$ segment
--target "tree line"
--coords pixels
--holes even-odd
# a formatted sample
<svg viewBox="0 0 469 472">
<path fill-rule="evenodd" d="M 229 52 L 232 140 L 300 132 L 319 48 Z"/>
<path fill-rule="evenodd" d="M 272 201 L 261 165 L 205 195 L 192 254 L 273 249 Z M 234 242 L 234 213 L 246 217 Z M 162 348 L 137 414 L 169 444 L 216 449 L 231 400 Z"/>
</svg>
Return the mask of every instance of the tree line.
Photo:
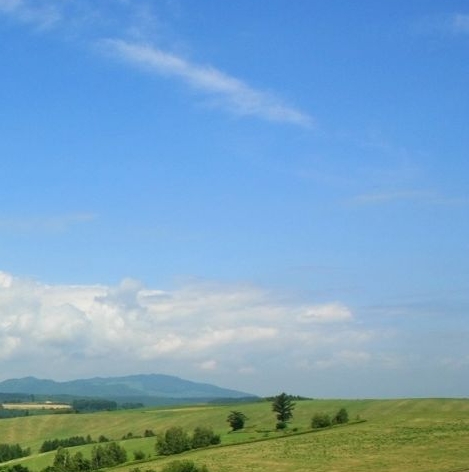
<svg viewBox="0 0 469 472">
<path fill-rule="evenodd" d="M 19 444 L 12 444 L 14 445 L 6 444 L 0 444 L 0 462 L 4 462 L 23 457 L 30 455 L 30 448 L 22 449 Z"/>
</svg>

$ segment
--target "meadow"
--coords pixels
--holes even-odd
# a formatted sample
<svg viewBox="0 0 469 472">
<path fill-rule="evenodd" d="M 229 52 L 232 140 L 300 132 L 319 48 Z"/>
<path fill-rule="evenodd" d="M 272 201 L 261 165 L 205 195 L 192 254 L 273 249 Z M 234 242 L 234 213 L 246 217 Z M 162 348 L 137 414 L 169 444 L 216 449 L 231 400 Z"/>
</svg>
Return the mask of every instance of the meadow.
<svg viewBox="0 0 469 472">
<path fill-rule="evenodd" d="M 131 463 L 115 468 L 116 472 L 129 472 L 138 468 L 143 472 L 151 469 L 157 471 L 166 463 L 177 458 L 191 459 L 198 464 L 206 464 L 210 472 L 285 472 L 296 471 L 343 472 L 352 470 L 356 472 L 456 472 L 469 471 L 469 399 L 404 399 L 400 400 L 310 400 L 296 402 L 293 419 L 285 432 L 275 432 L 275 416 L 271 409 L 271 403 L 266 401 L 231 405 L 205 405 L 174 408 L 149 408 L 85 414 L 53 414 L 0 420 L 0 442 L 31 448 L 31 456 L 11 462 L 22 464 L 36 472 L 52 463 L 55 452 L 37 454 L 42 443 L 46 439 L 91 435 L 94 440 L 103 435 L 120 443 L 128 452 L 128 458 L 132 461 L 134 451 L 143 451 L 146 457 L 144 461 Z M 148 429 L 159 433 L 174 425 L 181 426 L 190 433 L 197 426 L 211 426 L 221 437 L 221 445 L 163 458 L 155 456 L 155 437 L 138 438 Z M 334 413 L 341 407 L 348 409 L 350 424 L 310 431 L 311 416 L 318 412 Z M 231 410 L 241 410 L 248 418 L 245 429 L 240 432 L 231 432 L 226 419 Z M 69 449 L 73 452 L 80 450 L 89 456 L 92 444 Z M 120 440 L 130 432 L 134 439 Z"/>
</svg>

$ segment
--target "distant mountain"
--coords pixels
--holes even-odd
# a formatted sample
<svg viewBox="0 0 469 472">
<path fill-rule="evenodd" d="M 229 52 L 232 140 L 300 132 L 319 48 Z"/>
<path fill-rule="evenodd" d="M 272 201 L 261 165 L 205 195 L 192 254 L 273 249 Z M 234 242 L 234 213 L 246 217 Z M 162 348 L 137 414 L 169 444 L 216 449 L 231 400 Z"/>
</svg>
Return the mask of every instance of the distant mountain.
<svg viewBox="0 0 469 472">
<path fill-rule="evenodd" d="M 18 379 L 11 379 L 0 382 L 0 393 L 19 393 L 33 395 L 38 395 L 82 397 L 94 397 L 111 399 L 119 402 L 136 401 L 146 404 L 153 404 L 164 403 L 163 399 L 171 399 L 170 403 L 179 403 L 185 400 L 192 401 L 205 401 L 225 399 L 239 399 L 256 396 L 243 392 L 222 388 L 214 385 L 189 381 L 173 376 L 158 374 L 151 374 L 147 375 L 134 375 L 130 376 L 102 378 L 100 377 L 62 382 L 27 377 Z"/>
</svg>

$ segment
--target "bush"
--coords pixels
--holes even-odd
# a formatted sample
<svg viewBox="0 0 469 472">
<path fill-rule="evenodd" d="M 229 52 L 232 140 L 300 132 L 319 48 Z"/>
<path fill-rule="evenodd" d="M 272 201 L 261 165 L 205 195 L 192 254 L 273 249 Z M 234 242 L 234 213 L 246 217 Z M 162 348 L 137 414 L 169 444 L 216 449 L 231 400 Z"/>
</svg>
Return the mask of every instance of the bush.
<svg viewBox="0 0 469 472">
<path fill-rule="evenodd" d="M 341 408 L 336 414 L 333 419 L 333 423 L 336 424 L 344 424 L 348 422 L 349 421 L 348 414 L 347 410 L 345 408 Z"/>
<path fill-rule="evenodd" d="M 139 450 L 133 452 L 134 460 L 141 460 L 145 459 L 145 453 L 143 451 Z"/>
<path fill-rule="evenodd" d="M 278 421 L 276 424 L 276 429 L 279 430 L 283 430 L 287 428 L 287 423 L 283 421 Z"/>
<path fill-rule="evenodd" d="M 0 472 L 30 472 L 28 468 L 20 464 L 16 464 L 11 466 L 2 468 L 1 467 Z"/>
<path fill-rule="evenodd" d="M 92 451 L 91 458 L 92 469 L 97 469 L 105 467 L 111 467 L 123 463 L 127 461 L 127 454 L 125 449 L 114 442 L 109 442 L 102 445 L 95 446 Z"/>
<path fill-rule="evenodd" d="M 190 442 L 189 438 L 187 434 L 182 428 L 178 427 L 171 427 L 166 431 L 164 435 L 158 435 L 157 438 L 156 449 L 158 453 L 162 455 L 166 455 L 177 454 L 185 451 L 190 449 Z"/>
<path fill-rule="evenodd" d="M 211 428 L 205 427 L 196 427 L 194 431 L 193 436 L 191 441 L 191 445 L 193 449 L 199 448 L 206 447 L 220 443 L 220 436 L 215 434 Z"/>
<path fill-rule="evenodd" d="M 162 472 L 209 472 L 205 465 L 199 467 L 195 465 L 192 461 L 185 460 L 183 461 L 174 461 L 166 465 L 162 470 Z"/>
<path fill-rule="evenodd" d="M 325 413 L 316 413 L 313 417 L 311 422 L 311 426 L 313 429 L 324 428 L 332 425 L 331 419 L 329 415 Z"/>
</svg>

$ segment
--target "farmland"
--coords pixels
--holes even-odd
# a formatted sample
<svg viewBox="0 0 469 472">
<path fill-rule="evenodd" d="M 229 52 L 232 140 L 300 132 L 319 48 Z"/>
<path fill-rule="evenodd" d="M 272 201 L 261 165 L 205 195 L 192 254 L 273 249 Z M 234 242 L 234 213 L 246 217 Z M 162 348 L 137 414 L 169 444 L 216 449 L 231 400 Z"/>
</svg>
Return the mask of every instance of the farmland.
<svg viewBox="0 0 469 472">
<path fill-rule="evenodd" d="M 255 402 L 246 404 L 168 408 L 156 408 L 88 414 L 44 415 L 0 420 L 1 443 L 16 443 L 31 448 L 31 456 L 16 461 L 37 472 L 51 463 L 55 453 L 37 454 L 43 440 L 90 434 L 94 439 L 102 435 L 118 441 L 128 452 L 129 459 L 133 458 L 133 451 L 139 450 L 145 453 L 146 459 L 142 464 L 128 463 L 114 470 L 126 472 L 139 467 L 143 472 L 150 468 L 156 471 L 177 456 L 158 458 L 154 449 L 155 437 L 140 437 L 149 428 L 157 434 L 172 426 L 181 426 L 190 433 L 197 426 L 211 426 L 221 437 L 221 445 L 206 449 L 189 451 L 178 456 L 206 465 L 210 472 L 244 472 L 331 471 L 440 472 L 469 471 L 469 399 L 409 399 L 404 400 L 310 400 L 297 402 L 293 419 L 286 432 L 275 432 L 275 418 L 269 402 Z M 310 427 L 311 417 L 318 412 L 333 413 L 344 406 L 349 413 L 350 424 L 312 431 Z M 242 410 L 248 418 L 245 429 L 240 432 L 230 432 L 226 420 L 230 410 Z M 87 445 L 69 449 L 89 455 L 93 445 Z M 130 432 L 132 439 L 122 440 Z"/>
<path fill-rule="evenodd" d="M 70 410 L 71 406 L 67 404 L 61 404 L 57 403 L 47 402 L 41 403 L 36 402 L 32 403 L 3 403 L 2 407 L 7 410 L 29 410 L 27 411 L 36 410 Z"/>
</svg>

